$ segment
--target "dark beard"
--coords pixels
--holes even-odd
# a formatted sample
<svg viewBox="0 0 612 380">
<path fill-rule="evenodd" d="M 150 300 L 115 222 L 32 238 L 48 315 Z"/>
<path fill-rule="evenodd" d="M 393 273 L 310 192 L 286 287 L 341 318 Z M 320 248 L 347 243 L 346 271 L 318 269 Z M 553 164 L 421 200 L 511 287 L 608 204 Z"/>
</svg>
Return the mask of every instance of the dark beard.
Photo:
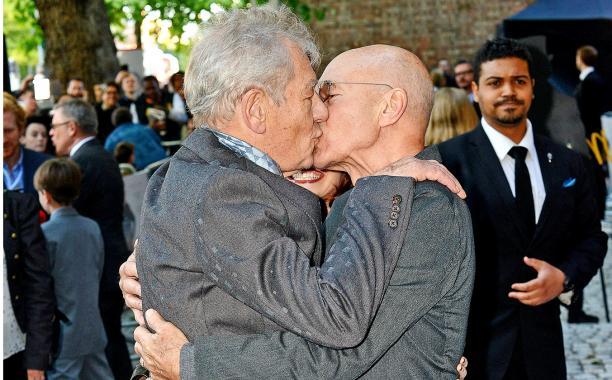
<svg viewBox="0 0 612 380">
<path fill-rule="evenodd" d="M 520 114 L 522 115 L 509 115 L 500 117 L 496 117 L 495 120 L 500 124 L 508 126 L 513 126 L 517 125 L 524 119 L 524 115 Z"/>
</svg>

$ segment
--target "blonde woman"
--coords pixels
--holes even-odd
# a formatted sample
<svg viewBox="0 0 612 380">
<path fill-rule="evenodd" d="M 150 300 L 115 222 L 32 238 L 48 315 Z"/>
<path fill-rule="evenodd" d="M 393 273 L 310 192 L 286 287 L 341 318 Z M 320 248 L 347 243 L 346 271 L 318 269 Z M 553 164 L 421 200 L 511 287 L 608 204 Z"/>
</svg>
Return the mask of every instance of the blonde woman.
<svg viewBox="0 0 612 380">
<path fill-rule="evenodd" d="M 456 88 L 441 88 L 435 94 L 433 107 L 425 138 L 425 145 L 430 145 L 437 144 L 469 131 L 475 128 L 478 122 L 478 117 L 472 104 L 464 91 Z"/>
</svg>

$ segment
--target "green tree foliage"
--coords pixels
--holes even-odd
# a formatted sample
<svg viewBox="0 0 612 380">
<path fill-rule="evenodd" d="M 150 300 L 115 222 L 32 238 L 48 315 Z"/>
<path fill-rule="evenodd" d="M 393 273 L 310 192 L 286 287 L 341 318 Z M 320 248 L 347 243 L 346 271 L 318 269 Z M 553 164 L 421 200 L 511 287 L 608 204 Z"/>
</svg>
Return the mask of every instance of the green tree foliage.
<svg viewBox="0 0 612 380">
<path fill-rule="evenodd" d="M 36 20 L 36 10 L 33 0 L 4 0 L 4 10 L 3 17 L 4 33 L 6 37 L 7 50 L 11 58 L 25 71 L 29 67 L 33 68 L 38 61 L 38 54 L 37 47 L 43 43 L 43 33 Z M 22 77 L 26 72 L 22 72 Z"/>
<path fill-rule="evenodd" d="M 140 27 L 147 16 L 152 13 L 159 15 L 159 19 L 171 21 L 168 28 L 171 38 L 159 39 L 161 28 L 153 30 L 153 35 L 162 49 L 174 53 L 184 62 L 184 58 L 188 55 L 189 45 L 180 42 L 187 25 L 191 23 L 197 23 L 201 21 L 199 17 L 202 11 L 210 11 L 213 5 L 226 9 L 248 7 L 253 3 L 249 0 L 105 0 L 112 31 L 116 38 L 123 38 L 122 32 L 129 22 L 134 22 L 138 46 L 141 42 Z M 36 8 L 33 0 L 4 0 L 4 31 L 6 35 L 9 54 L 20 66 L 32 66 L 38 61 L 37 46 L 43 42 L 43 34 L 36 20 Z M 325 15 L 325 9 L 316 9 L 299 0 L 282 0 L 281 2 L 287 5 L 307 23 L 314 19 L 322 19 Z M 269 0 L 255 0 L 256 4 L 264 4 Z"/>
</svg>

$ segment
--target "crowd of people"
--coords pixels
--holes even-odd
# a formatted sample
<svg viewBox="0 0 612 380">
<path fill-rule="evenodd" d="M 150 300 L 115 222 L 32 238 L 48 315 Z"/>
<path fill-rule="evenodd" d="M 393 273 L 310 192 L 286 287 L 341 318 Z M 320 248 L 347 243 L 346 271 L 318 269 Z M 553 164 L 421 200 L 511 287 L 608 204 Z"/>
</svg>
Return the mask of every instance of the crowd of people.
<svg viewBox="0 0 612 380">
<path fill-rule="evenodd" d="M 128 379 L 134 373 L 120 321 L 127 302 L 140 325 L 134 334 L 141 365 L 134 374 L 164 378 L 397 378 L 465 378 L 466 356 L 470 362 L 469 379 L 565 379 L 565 364 L 558 306 L 569 305 L 569 322 L 598 322 L 582 310 L 581 291 L 601 266 L 608 246 L 600 224 L 605 206 L 607 165 L 594 151 L 587 159 L 536 134 L 527 116 L 534 95 L 533 62 L 527 47 L 509 38 L 486 41 L 472 61 L 459 60 L 453 67 L 444 59 L 431 71 L 413 54 L 398 47 L 376 45 L 347 51 L 331 61 L 317 82 L 314 72 L 320 56 L 309 30 L 286 8 L 255 7 L 214 16 L 193 52 L 187 72 L 176 72 L 163 87 L 153 75 L 142 78 L 123 68 L 111 82 L 95 85 L 91 96 L 80 78 L 72 78 L 52 109 L 39 109 L 30 79 L 14 94 L 4 93 L 4 354 L 3 373 L 11 379 Z M 598 51 L 587 45 L 576 52 L 576 64 L 581 80 L 576 96 L 588 140 L 598 145 L 605 84 L 594 69 Z M 140 244 L 131 258 L 124 229 L 124 178 L 152 165 L 159 166 L 144 194 Z M 216 35 L 233 35 L 231 41 L 216 41 Z M 178 151 L 166 147 L 183 143 Z"/>
<path fill-rule="evenodd" d="M 124 336 L 121 331 L 121 315 L 125 307 L 118 286 L 118 267 L 128 256 L 132 241 L 126 242 L 123 228 L 125 187 L 121 175 L 129 175 L 164 160 L 172 150 L 162 145 L 165 141 L 176 147 L 191 124 L 183 93 L 183 72 L 175 72 L 167 86 L 161 88 L 156 78 L 149 76 L 140 81 L 135 74 L 122 70 L 114 81 L 95 86 L 94 100 L 89 98 L 82 80 L 74 78 L 68 82 L 65 93 L 58 98 L 52 109 L 39 108 L 30 77 L 16 93 L 3 95 L 4 138 L 3 165 L 5 243 L 4 248 L 8 276 L 5 281 L 11 296 L 5 298 L 5 327 L 8 320 L 18 321 L 10 326 L 14 333 L 5 335 L 4 373 L 11 378 L 41 378 L 47 369 L 47 378 L 129 378 L 132 368 Z M 78 173 L 74 173 L 72 161 L 78 163 Z M 58 162 L 53 156 L 71 158 Z M 48 360 L 53 351 L 53 361 Z"/>
</svg>

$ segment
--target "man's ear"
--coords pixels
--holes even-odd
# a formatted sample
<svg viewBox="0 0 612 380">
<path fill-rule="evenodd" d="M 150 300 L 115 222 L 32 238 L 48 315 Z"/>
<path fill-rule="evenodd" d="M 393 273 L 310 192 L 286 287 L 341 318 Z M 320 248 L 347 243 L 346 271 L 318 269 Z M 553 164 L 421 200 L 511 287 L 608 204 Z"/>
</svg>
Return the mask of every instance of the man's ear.
<svg viewBox="0 0 612 380">
<path fill-rule="evenodd" d="M 262 134 L 266 132 L 266 123 L 268 107 L 269 102 L 265 93 L 260 89 L 254 88 L 249 90 L 241 97 L 240 104 L 242 116 L 247 127 L 255 133 Z"/>
<path fill-rule="evenodd" d="M 472 81 L 471 84 L 471 88 L 474 99 L 475 102 L 479 102 L 478 95 L 478 84 L 474 81 Z"/>
<path fill-rule="evenodd" d="M 72 121 L 72 120 L 68 122 L 68 125 L 66 125 L 66 128 L 68 128 L 68 136 L 73 137 L 77 135 L 79 131 L 79 126 L 78 126 L 76 121 Z"/>
<path fill-rule="evenodd" d="M 405 112 L 407 105 L 407 94 L 405 90 L 400 88 L 394 88 L 385 94 L 383 98 L 383 107 L 379 119 L 379 123 L 382 128 L 391 125 L 397 122 Z"/>
</svg>

